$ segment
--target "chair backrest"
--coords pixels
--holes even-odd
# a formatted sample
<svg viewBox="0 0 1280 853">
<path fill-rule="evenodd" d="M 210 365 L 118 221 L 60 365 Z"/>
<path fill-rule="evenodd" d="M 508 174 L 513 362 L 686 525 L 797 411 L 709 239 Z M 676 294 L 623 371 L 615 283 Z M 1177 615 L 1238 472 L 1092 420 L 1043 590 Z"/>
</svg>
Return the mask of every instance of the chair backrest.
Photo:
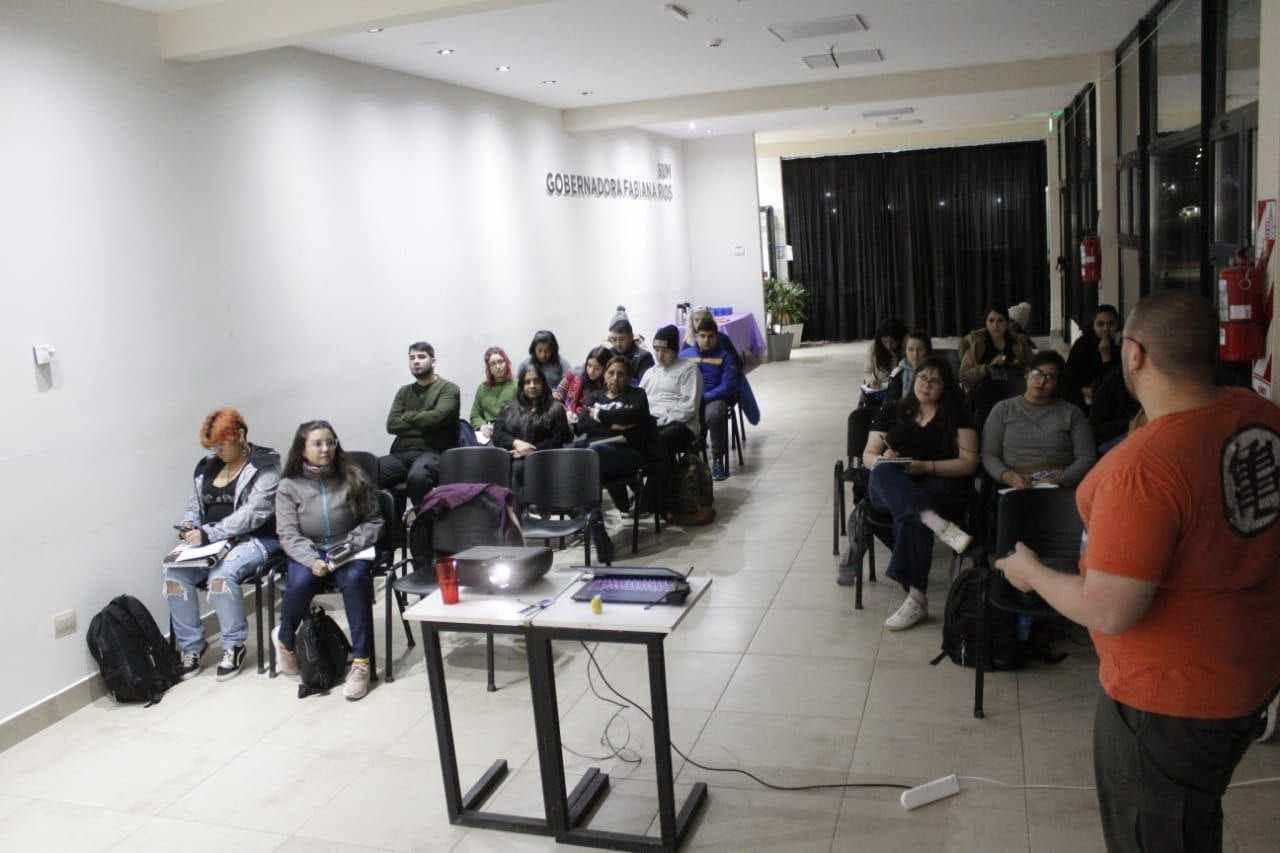
<svg viewBox="0 0 1280 853">
<path fill-rule="evenodd" d="M 1011 551 L 1016 543 L 1021 541 L 1037 552 L 1042 562 L 1060 570 L 1075 571 L 1078 564 L 1084 527 L 1076 506 L 1074 490 L 1061 488 L 1049 489 L 1027 489 L 1015 490 L 999 496 L 996 554 L 1003 555 Z"/>
<path fill-rule="evenodd" d="M 402 544 L 403 534 L 403 527 L 397 514 L 395 500 L 391 493 L 386 490 L 378 490 L 377 494 L 378 504 L 383 521 L 383 525 L 378 544 L 383 547 L 395 549 Z"/>
<path fill-rule="evenodd" d="M 961 357 L 959 350 L 952 348 L 934 348 L 932 355 L 943 356 L 950 365 L 954 376 L 958 377 L 960 369 Z"/>
<path fill-rule="evenodd" d="M 431 543 L 434 552 L 451 554 L 479 545 L 523 545 L 514 523 L 508 523 L 506 535 L 502 532 L 497 523 L 493 506 L 487 500 L 477 499 L 449 510 L 433 522 L 431 529 Z"/>
<path fill-rule="evenodd" d="M 1022 395 L 1026 391 L 1025 378 L 1020 372 L 1010 374 L 1008 379 L 996 379 L 988 378 L 981 381 L 970 391 L 969 400 L 976 428 L 980 433 L 984 429 L 987 418 L 996 404 L 1006 399 Z"/>
<path fill-rule="evenodd" d="M 509 452 L 501 448 L 476 446 L 449 449 L 441 455 L 439 470 L 439 484 L 470 483 L 483 483 L 509 487 L 511 479 L 511 457 Z"/>
<path fill-rule="evenodd" d="M 524 459 L 524 504 L 546 511 L 572 511 L 597 507 L 600 503 L 601 484 L 599 458 L 595 451 L 588 448 L 568 448 L 537 451 Z"/>
<path fill-rule="evenodd" d="M 857 467 L 867 443 L 874 418 L 879 409 L 859 408 L 852 410 L 847 418 L 846 443 L 846 449 L 847 463 L 849 467 Z"/>
<path fill-rule="evenodd" d="M 378 458 L 372 453 L 364 451 L 346 451 L 347 458 L 362 469 L 368 478 L 370 483 L 375 489 L 379 487 L 379 471 Z"/>
</svg>

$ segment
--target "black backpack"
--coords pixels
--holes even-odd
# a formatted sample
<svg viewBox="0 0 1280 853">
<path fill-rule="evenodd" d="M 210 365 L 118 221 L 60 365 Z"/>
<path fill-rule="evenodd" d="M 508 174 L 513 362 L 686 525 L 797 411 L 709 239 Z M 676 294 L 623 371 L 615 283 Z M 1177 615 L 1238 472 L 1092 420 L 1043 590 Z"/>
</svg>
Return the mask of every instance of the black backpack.
<svg viewBox="0 0 1280 853">
<path fill-rule="evenodd" d="M 326 693 L 341 681 L 351 649 L 351 645 L 342 630 L 322 608 L 313 606 L 296 631 L 295 644 L 300 680 L 297 697 L 302 698 L 317 693 Z"/>
<path fill-rule="evenodd" d="M 711 524 L 715 518 L 714 497 L 711 473 L 705 461 L 697 455 L 690 453 L 677 462 L 673 470 L 671 504 L 669 508 L 672 523 L 683 526 Z"/>
<path fill-rule="evenodd" d="M 976 568 L 963 572 L 954 579 L 946 599 L 941 653 L 930 662 L 935 665 L 945 657 L 962 666 L 975 667 L 977 662 L 979 629 L 982 616 L 982 572 Z M 992 607 L 988 624 L 991 654 L 983 665 L 987 671 L 1020 669 L 1023 663 L 1023 655 L 1017 637 L 1016 615 L 1011 612 Z"/>
<path fill-rule="evenodd" d="M 97 663 L 108 690 L 118 702 L 146 702 L 145 707 L 158 703 L 165 691 L 180 681 L 178 655 L 161 634 L 152 615 L 140 601 L 130 595 L 122 595 L 115 598 L 92 619 L 86 633 L 86 643 L 91 654 Z"/>
</svg>

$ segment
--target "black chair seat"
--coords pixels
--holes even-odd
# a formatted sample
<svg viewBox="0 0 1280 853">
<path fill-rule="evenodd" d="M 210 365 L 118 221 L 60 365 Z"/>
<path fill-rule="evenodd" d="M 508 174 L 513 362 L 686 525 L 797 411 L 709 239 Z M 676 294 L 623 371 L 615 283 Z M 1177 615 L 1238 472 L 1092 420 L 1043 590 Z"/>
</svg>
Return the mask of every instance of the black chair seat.
<svg viewBox="0 0 1280 853">
<path fill-rule="evenodd" d="M 572 535 L 586 529 L 589 523 L 589 517 L 584 515 L 563 519 L 540 518 L 524 515 L 521 519 L 521 527 L 526 538 L 543 539 L 549 539 Z"/>
<path fill-rule="evenodd" d="M 391 580 L 391 585 L 394 591 L 424 597 L 435 591 L 437 587 L 437 580 L 434 570 L 416 569 L 403 576 L 396 577 Z"/>
</svg>

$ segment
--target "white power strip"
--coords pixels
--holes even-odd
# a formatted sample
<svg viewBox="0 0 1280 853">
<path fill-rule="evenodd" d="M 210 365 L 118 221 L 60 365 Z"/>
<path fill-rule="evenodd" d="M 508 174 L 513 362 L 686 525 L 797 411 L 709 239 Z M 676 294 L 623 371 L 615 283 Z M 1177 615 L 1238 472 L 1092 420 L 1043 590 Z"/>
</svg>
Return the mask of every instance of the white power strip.
<svg viewBox="0 0 1280 853">
<path fill-rule="evenodd" d="M 955 773 L 904 791 L 900 797 L 900 805 L 907 810 L 911 810 L 947 797 L 960 793 L 959 779 Z"/>
</svg>

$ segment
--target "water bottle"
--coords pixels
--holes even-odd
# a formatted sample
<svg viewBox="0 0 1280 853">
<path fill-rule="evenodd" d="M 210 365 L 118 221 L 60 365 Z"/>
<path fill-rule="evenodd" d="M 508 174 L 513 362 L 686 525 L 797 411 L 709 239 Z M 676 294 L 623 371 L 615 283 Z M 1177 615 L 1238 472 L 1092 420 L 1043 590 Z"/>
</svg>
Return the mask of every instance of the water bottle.
<svg viewBox="0 0 1280 853">
<path fill-rule="evenodd" d="M 1030 614 L 1018 613 L 1016 619 L 1016 634 L 1018 643 L 1025 643 L 1029 641 L 1033 620 Z"/>
</svg>

